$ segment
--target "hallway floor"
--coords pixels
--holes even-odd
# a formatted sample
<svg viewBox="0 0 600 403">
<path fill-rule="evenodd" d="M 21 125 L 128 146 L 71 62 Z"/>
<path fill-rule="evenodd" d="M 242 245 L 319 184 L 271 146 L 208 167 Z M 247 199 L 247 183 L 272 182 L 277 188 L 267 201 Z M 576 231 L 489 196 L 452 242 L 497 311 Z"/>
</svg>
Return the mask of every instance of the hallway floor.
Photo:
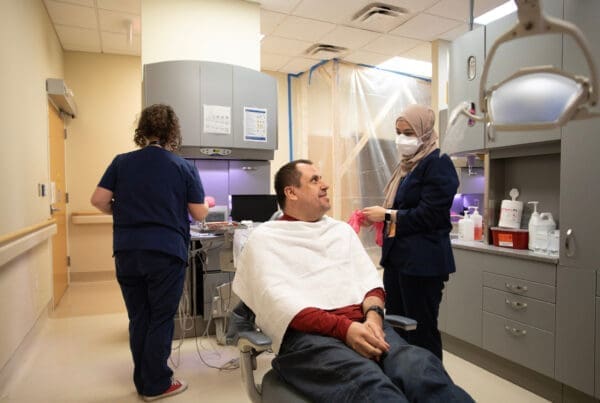
<svg viewBox="0 0 600 403">
<path fill-rule="evenodd" d="M 127 318 L 117 281 L 87 283 L 72 283 L 57 308 L 44 323 L 39 333 L 21 357 L 5 389 L 0 391 L 0 402 L 30 403 L 34 402 L 113 403 L 140 402 L 131 380 L 132 364 L 128 345 Z M 223 367 L 238 356 L 236 347 L 218 346 L 213 337 L 203 338 L 190 338 L 174 341 L 170 366 L 174 368 L 176 377 L 184 379 L 189 383 L 189 389 L 182 394 L 163 400 L 170 403 L 185 402 L 249 402 L 242 388 L 239 369 L 221 370 L 209 367 Z M 477 402 L 547 402 L 540 397 L 445 351 L 444 363 L 453 380 L 470 393 Z M 262 370 L 267 370 L 269 356 L 258 363 Z"/>
</svg>

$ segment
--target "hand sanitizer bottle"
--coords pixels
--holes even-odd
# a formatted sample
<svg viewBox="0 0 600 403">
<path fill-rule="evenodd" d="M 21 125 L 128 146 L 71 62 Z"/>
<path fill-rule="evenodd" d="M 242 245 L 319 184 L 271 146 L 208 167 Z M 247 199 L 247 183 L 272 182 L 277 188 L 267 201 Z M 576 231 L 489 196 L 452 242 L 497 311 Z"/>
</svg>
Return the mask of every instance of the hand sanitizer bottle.
<svg viewBox="0 0 600 403">
<path fill-rule="evenodd" d="M 528 237 L 529 235 L 528 249 L 533 251 L 535 245 L 536 227 L 539 223 L 539 219 L 540 215 L 537 211 L 537 206 L 539 202 L 537 201 L 531 201 L 527 204 L 532 204 L 534 210 L 532 213 L 528 223 Z"/>
<path fill-rule="evenodd" d="M 482 220 L 482 216 L 478 213 L 478 206 L 474 206 L 474 211 L 470 218 L 473 222 L 474 232 L 474 240 L 477 241 L 481 241 L 483 238 Z"/>
<path fill-rule="evenodd" d="M 459 220 L 458 225 L 459 239 L 463 241 L 473 241 L 474 237 L 474 229 L 473 222 L 470 218 L 467 212 L 465 212 L 465 216 L 463 219 Z"/>
</svg>

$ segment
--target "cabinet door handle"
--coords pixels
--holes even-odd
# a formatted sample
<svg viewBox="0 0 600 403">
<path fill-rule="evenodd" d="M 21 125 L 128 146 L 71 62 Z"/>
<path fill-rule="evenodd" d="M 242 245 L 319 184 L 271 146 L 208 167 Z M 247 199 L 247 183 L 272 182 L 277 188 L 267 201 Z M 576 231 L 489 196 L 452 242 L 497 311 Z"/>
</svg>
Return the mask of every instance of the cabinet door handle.
<svg viewBox="0 0 600 403">
<path fill-rule="evenodd" d="M 526 309 L 527 307 L 527 303 L 522 302 L 518 301 L 512 301 L 508 299 L 505 299 L 505 303 L 513 309 L 515 310 L 519 310 Z"/>
<path fill-rule="evenodd" d="M 487 135 L 488 140 L 492 142 L 495 141 L 495 128 L 492 124 L 491 122 L 487 122 L 485 126 L 485 130 Z"/>
<path fill-rule="evenodd" d="M 565 246 L 566 254 L 568 257 L 572 257 L 574 255 L 575 251 L 575 244 L 574 240 L 573 231 L 570 227 L 566 232 L 565 241 Z"/>
<path fill-rule="evenodd" d="M 505 287 L 510 290 L 517 293 L 523 293 L 527 292 L 528 289 L 527 286 L 524 286 L 516 284 L 505 283 Z"/>
<path fill-rule="evenodd" d="M 252 171 L 257 169 L 255 167 L 247 166 L 243 166 L 242 169 L 244 171 Z"/>
<path fill-rule="evenodd" d="M 516 337 L 521 337 L 526 335 L 527 333 L 528 332 L 524 329 L 519 329 L 505 325 L 505 330 L 512 335 Z"/>
</svg>

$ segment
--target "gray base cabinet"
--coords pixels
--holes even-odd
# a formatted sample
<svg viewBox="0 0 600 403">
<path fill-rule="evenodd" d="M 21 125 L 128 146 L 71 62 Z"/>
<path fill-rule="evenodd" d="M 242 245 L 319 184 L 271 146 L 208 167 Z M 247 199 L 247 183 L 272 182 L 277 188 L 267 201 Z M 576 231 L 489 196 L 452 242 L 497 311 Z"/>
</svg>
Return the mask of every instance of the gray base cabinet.
<svg viewBox="0 0 600 403">
<path fill-rule="evenodd" d="M 556 379 L 590 395 L 594 395 L 594 380 L 595 356 L 594 351 L 596 275 L 595 271 L 561 266 L 559 265 L 557 273 L 556 358 L 555 375 Z"/>
<path fill-rule="evenodd" d="M 596 342 L 595 361 L 595 396 L 600 399 L 600 297 L 596 297 L 596 327 L 595 332 L 596 330 L 595 338 Z"/>
<path fill-rule="evenodd" d="M 453 249 L 457 271 L 451 275 L 446 288 L 446 333 L 480 347 L 482 343 L 482 271 L 480 266 L 483 254 L 457 249 Z"/>
</svg>

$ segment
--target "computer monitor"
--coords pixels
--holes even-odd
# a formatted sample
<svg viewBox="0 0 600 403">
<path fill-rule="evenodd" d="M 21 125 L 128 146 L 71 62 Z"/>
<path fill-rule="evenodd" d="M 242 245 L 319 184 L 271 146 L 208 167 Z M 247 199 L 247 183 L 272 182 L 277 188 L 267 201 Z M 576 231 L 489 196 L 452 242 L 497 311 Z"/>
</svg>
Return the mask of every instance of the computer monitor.
<svg viewBox="0 0 600 403">
<path fill-rule="evenodd" d="M 268 221 L 273 214 L 278 210 L 276 195 L 262 194 L 257 195 L 231 195 L 231 217 L 233 221 L 251 220 L 255 222 L 263 222 Z"/>
</svg>

